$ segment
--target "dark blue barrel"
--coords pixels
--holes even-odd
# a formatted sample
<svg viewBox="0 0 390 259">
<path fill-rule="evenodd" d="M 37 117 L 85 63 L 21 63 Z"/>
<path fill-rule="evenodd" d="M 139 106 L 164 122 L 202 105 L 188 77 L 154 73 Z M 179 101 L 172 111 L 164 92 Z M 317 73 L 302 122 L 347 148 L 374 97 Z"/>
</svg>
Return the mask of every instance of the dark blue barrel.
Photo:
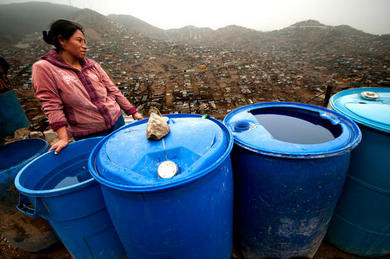
<svg viewBox="0 0 390 259">
<path fill-rule="evenodd" d="M 0 232 L 10 243 L 24 250 L 35 252 L 44 249 L 57 242 L 58 238 L 44 219 L 32 219 L 20 213 L 16 208 L 18 200 L 18 193 L 14 185 L 14 180 L 17 173 L 24 166 L 32 160 L 44 153 L 48 150 L 49 145 L 45 140 L 39 139 L 25 139 L 0 146 Z"/>
<path fill-rule="evenodd" d="M 125 258 L 125 253 L 108 215 L 105 206 L 99 185 L 91 176 L 88 171 L 87 161 L 92 148 L 103 138 L 91 138 L 75 142 L 70 144 L 57 155 L 52 151 L 37 158 L 25 166 L 18 174 L 15 179 L 15 185 L 20 194 L 18 209 L 31 217 L 41 216 L 48 220 L 60 239 L 74 258 Z"/>
<path fill-rule="evenodd" d="M 8 194 L 11 186 L 14 186 L 14 181 L 15 177 L 19 170 L 32 160 L 44 153 L 48 150 L 49 144 L 44 140 L 37 138 L 28 139 L 16 141 L 5 145 L 0 146 L 0 195 L 4 195 Z M 17 198 L 15 201 L 17 202 Z"/>
<path fill-rule="evenodd" d="M 23 110 L 13 90 L 0 94 L 0 102 L 2 106 L 0 110 L 0 140 L 4 137 L 9 135 L 13 135 L 15 130 L 29 126 L 29 123 Z"/>
<path fill-rule="evenodd" d="M 111 219 L 129 257 L 134 259 L 177 258 L 200 259 L 230 258 L 232 249 L 233 179 L 230 158 L 230 154 L 233 144 L 231 133 L 222 123 L 212 118 L 203 119 L 199 114 L 167 115 L 170 133 L 160 141 L 146 140 L 146 120 L 134 122 L 112 133 L 96 146 L 89 159 L 89 168 L 94 178 L 101 183 L 103 194 Z"/>
<path fill-rule="evenodd" d="M 356 124 L 347 118 L 332 111 L 319 107 L 297 103 L 271 102 L 250 105 L 236 109 L 226 116 L 224 122 L 233 132 L 235 144 L 232 153 L 232 157 L 235 185 L 235 210 L 236 216 L 235 225 L 238 247 L 246 258 L 275 258 L 312 257 L 320 245 L 342 189 L 349 164 L 351 150 L 360 142 L 361 134 Z"/>
<path fill-rule="evenodd" d="M 336 94 L 330 99 L 330 104 L 333 109 L 349 117 L 358 124 L 362 132 L 362 142 L 351 154 L 351 164 L 343 191 L 328 229 L 327 240 L 346 252 L 362 256 L 384 256 L 390 254 L 390 88 L 361 88 L 343 91 Z"/>
</svg>

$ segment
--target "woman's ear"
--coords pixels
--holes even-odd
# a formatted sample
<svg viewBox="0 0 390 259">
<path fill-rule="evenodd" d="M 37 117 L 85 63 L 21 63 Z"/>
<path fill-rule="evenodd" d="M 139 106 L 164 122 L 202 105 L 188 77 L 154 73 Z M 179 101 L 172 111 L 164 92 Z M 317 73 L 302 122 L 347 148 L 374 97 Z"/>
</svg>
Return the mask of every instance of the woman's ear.
<svg viewBox="0 0 390 259">
<path fill-rule="evenodd" d="M 61 46 L 62 47 L 65 43 L 65 41 L 63 37 L 61 36 L 63 35 L 59 35 L 57 36 L 58 40 L 58 41 Z"/>
</svg>

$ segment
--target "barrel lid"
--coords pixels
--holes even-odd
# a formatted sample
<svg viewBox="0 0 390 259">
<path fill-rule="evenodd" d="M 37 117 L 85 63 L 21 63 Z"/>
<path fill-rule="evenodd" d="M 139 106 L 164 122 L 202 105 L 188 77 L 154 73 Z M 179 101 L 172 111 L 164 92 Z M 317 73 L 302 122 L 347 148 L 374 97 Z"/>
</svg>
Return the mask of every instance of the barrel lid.
<svg viewBox="0 0 390 259">
<path fill-rule="evenodd" d="M 344 90 L 332 96 L 330 100 L 330 104 L 333 109 L 347 116 L 356 122 L 375 129 L 386 132 L 390 132 L 390 88 L 375 88 L 371 87 L 369 88 L 361 88 Z"/>
<path fill-rule="evenodd" d="M 244 106 L 234 110 L 225 117 L 224 122 L 232 131 L 235 143 L 240 146 L 251 151 L 272 156 L 312 158 L 317 156 L 332 155 L 349 150 L 356 146 L 361 141 L 361 132 L 354 122 L 342 115 L 330 110 L 320 107 L 306 104 L 283 102 L 270 102 L 266 103 L 261 103 Z"/>
<path fill-rule="evenodd" d="M 161 140 L 155 141 L 146 139 L 147 120 L 136 121 L 123 127 L 107 136 L 95 148 L 91 154 L 89 164 L 92 175 L 101 183 L 117 189 L 137 191 L 144 191 L 161 189 L 175 186 L 192 181 L 205 175 L 218 165 L 229 155 L 233 142 L 230 131 L 220 122 L 212 118 L 203 119 L 200 115 L 184 114 L 167 115 L 170 133 Z"/>
</svg>

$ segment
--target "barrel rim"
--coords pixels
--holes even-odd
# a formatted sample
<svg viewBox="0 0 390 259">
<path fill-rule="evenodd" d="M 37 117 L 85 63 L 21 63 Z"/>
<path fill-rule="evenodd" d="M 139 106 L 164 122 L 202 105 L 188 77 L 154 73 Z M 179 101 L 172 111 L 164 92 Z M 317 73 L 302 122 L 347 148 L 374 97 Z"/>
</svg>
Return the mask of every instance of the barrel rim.
<svg viewBox="0 0 390 259">
<path fill-rule="evenodd" d="M 24 172 L 24 171 L 28 170 L 28 167 L 39 160 L 51 156 L 58 156 L 54 154 L 54 150 L 44 153 L 28 163 L 20 170 L 15 178 L 15 186 L 18 190 L 20 192 L 25 195 L 33 197 L 51 197 L 65 194 L 73 192 L 91 185 L 96 184 L 96 183 L 93 177 L 89 179 L 82 182 L 76 184 L 54 189 L 48 190 L 36 190 L 24 187 L 20 182 L 20 179 Z M 93 138 L 89 138 L 70 143 L 67 147 L 74 147 L 85 142 L 90 141 L 99 140 L 103 137 L 95 137 Z"/>
<path fill-rule="evenodd" d="M 226 115 L 223 122 L 226 126 L 231 117 L 240 112 L 248 111 L 256 109 L 277 107 L 281 107 L 301 109 L 306 109 L 312 111 L 321 111 L 335 115 L 338 118 L 342 119 L 343 123 L 349 127 L 355 134 L 351 135 L 352 141 L 347 142 L 345 146 L 332 150 L 325 150 L 314 152 L 308 152 L 300 154 L 294 153 L 282 152 L 272 152 L 267 150 L 263 150 L 255 146 L 242 141 L 234 136 L 234 143 L 238 146 L 252 152 L 267 156 L 285 158 L 289 158 L 296 159 L 294 158 L 307 159 L 316 159 L 340 155 L 353 149 L 360 143 L 362 138 L 362 134 L 359 128 L 353 120 L 337 112 L 322 107 L 309 104 L 290 102 L 265 102 L 261 103 L 257 103 L 240 107 L 232 111 Z M 295 144 L 298 146 L 304 146 L 302 145 L 311 146 L 304 144 Z"/>
<path fill-rule="evenodd" d="M 117 190 L 123 191 L 134 192 L 149 192 L 172 189 L 198 180 L 212 172 L 222 164 L 229 156 L 233 147 L 233 136 L 229 128 L 227 127 L 221 122 L 211 117 L 207 117 L 219 126 L 225 133 L 228 139 L 226 149 L 220 157 L 214 163 L 194 174 L 190 177 L 181 179 L 181 180 L 175 182 L 171 182 L 167 184 L 134 186 L 132 185 L 124 185 L 115 183 L 105 178 L 99 174 L 96 168 L 96 160 L 97 154 L 102 146 L 109 137 L 114 134 L 121 129 L 117 129 L 117 130 L 108 135 L 97 144 L 92 151 L 88 160 L 88 167 L 90 172 L 94 179 L 104 186 Z M 194 114 L 182 114 L 175 114 L 163 115 L 170 118 L 186 118 L 190 117 L 195 118 L 202 118 L 202 115 Z M 130 124 L 136 125 L 144 123 L 144 119 L 140 121 L 136 121 Z"/>
</svg>

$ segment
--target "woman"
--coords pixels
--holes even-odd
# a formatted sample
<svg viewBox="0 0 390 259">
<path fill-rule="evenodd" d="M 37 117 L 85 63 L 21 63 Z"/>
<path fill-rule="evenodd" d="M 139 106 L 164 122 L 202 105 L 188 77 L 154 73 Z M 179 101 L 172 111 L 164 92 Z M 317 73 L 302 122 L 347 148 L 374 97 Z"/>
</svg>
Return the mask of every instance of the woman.
<svg viewBox="0 0 390 259">
<path fill-rule="evenodd" d="M 52 145 L 49 150 L 55 150 L 55 155 L 68 145 L 68 132 L 77 140 L 84 138 L 105 135 L 124 125 L 124 120 L 122 115 L 121 108 L 129 115 L 138 120 L 143 119 L 142 115 L 135 108 L 120 92 L 97 62 L 85 57 L 87 49 L 83 28 L 79 24 L 65 20 L 57 20 L 52 24 L 49 32 L 43 31 L 44 41 L 55 46 L 52 50 L 33 65 L 32 74 L 33 85 L 36 95 L 40 100 L 44 111 L 48 118 L 51 127 L 59 135 L 59 141 Z"/>
</svg>

